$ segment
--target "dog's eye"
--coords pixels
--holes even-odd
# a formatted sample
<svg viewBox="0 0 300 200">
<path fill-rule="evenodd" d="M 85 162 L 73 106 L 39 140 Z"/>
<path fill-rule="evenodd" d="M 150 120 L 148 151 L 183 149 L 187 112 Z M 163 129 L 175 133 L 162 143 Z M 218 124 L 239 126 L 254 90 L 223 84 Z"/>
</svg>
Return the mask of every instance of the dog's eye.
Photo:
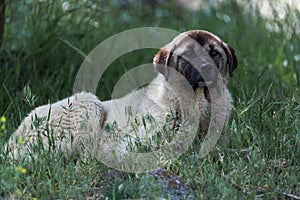
<svg viewBox="0 0 300 200">
<path fill-rule="evenodd" d="M 211 56 L 214 57 L 220 55 L 220 54 L 221 53 L 216 50 L 211 50 L 210 53 Z"/>
</svg>

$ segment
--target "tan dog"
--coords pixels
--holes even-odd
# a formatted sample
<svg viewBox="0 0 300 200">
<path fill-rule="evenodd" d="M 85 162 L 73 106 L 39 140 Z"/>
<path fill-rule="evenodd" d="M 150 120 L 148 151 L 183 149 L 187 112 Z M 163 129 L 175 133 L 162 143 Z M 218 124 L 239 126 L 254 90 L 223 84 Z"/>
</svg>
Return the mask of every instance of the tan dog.
<svg viewBox="0 0 300 200">
<path fill-rule="evenodd" d="M 158 131 L 156 127 L 161 127 L 166 123 L 169 131 L 182 129 L 184 125 L 182 121 L 184 115 L 188 115 L 186 108 L 191 104 L 196 104 L 198 112 L 199 132 L 206 133 L 208 128 L 210 119 L 209 114 L 211 103 L 211 97 L 208 86 L 212 86 L 218 81 L 225 85 L 226 101 L 223 109 L 219 114 L 225 116 L 227 122 L 230 114 L 231 106 L 231 96 L 226 87 L 228 70 L 231 77 L 238 64 L 234 50 L 228 45 L 223 42 L 216 36 L 206 31 L 196 30 L 180 34 L 158 52 L 154 58 L 153 63 L 159 73 L 155 79 L 147 86 L 130 93 L 123 98 L 100 102 L 96 96 L 90 93 L 80 93 L 51 105 L 40 106 L 30 113 L 10 139 L 6 147 L 15 159 L 26 158 L 26 156 L 34 154 L 32 147 L 39 143 L 46 149 L 58 149 L 70 155 L 76 150 L 93 153 L 97 157 L 103 157 L 109 159 L 112 153 L 121 154 L 127 151 L 129 146 L 145 139 L 153 138 Z M 151 119 L 155 119 L 155 127 L 151 126 Z M 221 80 L 217 80 L 217 74 L 221 74 Z M 132 122 L 139 124 L 138 128 Z"/>
</svg>

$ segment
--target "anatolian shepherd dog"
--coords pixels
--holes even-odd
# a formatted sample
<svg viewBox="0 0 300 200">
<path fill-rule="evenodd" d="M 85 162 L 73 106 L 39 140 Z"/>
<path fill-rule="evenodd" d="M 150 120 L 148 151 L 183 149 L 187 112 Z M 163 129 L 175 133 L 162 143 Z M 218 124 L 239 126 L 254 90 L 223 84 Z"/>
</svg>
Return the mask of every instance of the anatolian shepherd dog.
<svg viewBox="0 0 300 200">
<path fill-rule="evenodd" d="M 27 159 L 35 155 L 37 144 L 42 145 L 43 150 L 56 149 L 70 157 L 75 151 L 84 154 L 91 151 L 96 157 L 107 156 L 113 152 L 125 152 L 138 147 L 142 149 L 154 145 L 153 150 L 168 142 L 163 142 L 167 137 L 168 132 L 173 132 L 186 128 L 182 118 L 191 112 L 181 107 L 188 108 L 190 103 L 196 105 L 198 132 L 202 134 L 207 132 L 210 121 L 210 113 L 212 98 L 209 88 L 213 88 L 217 81 L 224 85 L 225 100 L 218 115 L 223 116 L 227 123 L 231 109 L 231 95 L 226 87 L 228 73 L 231 77 L 238 64 L 235 52 L 232 47 L 222 41 L 212 33 L 201 30 L 191 30 L 183 33 L 174 38 L 170 43 L 160 49 L 153 59 L 153 64 L 159 73 L 149 85 L 136 90 L 122 98 L 102 102 L 93 94 L 85 92 L 75 94 L 70 97 L 55 103 L 35 108 L 24 120 L 20 126 L 11 137 L 6 148 L 13 160 Z M 218 73 L 221 78 L 217 79 Z M 151 126 L 152 122 L 156 126 Z"/>
</svg>

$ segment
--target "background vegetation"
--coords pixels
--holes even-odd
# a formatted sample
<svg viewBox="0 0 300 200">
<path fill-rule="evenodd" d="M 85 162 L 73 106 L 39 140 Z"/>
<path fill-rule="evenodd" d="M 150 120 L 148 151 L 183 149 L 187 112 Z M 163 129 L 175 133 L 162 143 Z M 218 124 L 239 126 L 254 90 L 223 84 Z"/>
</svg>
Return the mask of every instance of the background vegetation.
<svg viewBox="0 0 300 200">
<path fill-rule="evenodd" d="M 226 142 L 220 140 L 217 146 L 207 157 L 201 159 L 194 153 L 198 150 L 192 147 L 186 154 L 172 164 L 166 167 L 184 180 L 187 185 L 195 191 L 195 198 L 220 199 L 251 199 L 255 198 L 274 199 L 288 198 L 300 200 L 300 37 L 300 12 L 294 8 L 271 1 L 271 15 L 266 17 L 257 6 L 248 3 L 229 0 L 214 6 L 208 2 L 202 4 L 199 10 L 191 10 L 174 1 L 92 0 L 47 1 L 43 0 L 8 0 L 6 4 L 5 30 L 0 53 L 0 114 L 1 118 L 0 147 L 4 144 L 29 111 L 36 106 L 55 101 L 71 95 L 77 71 L 86 54 L 102 41 L 115 34 L 132 28 L 152 26 L 163 27 L 181 31 L 193 29 L 205 29 L 215 33 L 235 48 L 239 61 L 239 67 L 229 84 L 234 100 L 234 108 L 231 119 L 226 130 Z M 92 158 L 84 163 L 76 165 L 72 162 L 65 164 L 62 158 L 49 153 L 41 156 L 36 162 L 11 165 L 3 154 L 0 158 L 0 198 L 43 199 L 83 199 L 89 196 L 96 198 L 101 193 L 111 199 L 158 196 L 162 194 L 154 184 L 145 184 L 141 179 L 142 175 L 129 176 L 125 179 L 109 180 L 106 175 L 108 168 Z M 146 49 L 126 54 L 114 62 L 105 73 L 103 79 L 99 84 L 97 94 L 101 100 L 109 99 L 111 90 L 119 77 L 132 67 L 151 62 L 156 50 Z"/>
</svg>

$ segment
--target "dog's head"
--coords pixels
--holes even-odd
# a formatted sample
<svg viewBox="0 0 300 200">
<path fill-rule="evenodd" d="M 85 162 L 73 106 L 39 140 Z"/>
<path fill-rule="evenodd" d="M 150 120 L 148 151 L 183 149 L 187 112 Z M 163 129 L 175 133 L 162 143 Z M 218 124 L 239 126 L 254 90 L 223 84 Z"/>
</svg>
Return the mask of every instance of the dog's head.
<svg viewBox="0 0 300 200">
<path fill-rule="evenodd" d="M 153 62 L 159 72 L 165 76 L 167 81 L 169 77 L 169 67 L 174 68 L 183 75 L 194 89 L 198 87 L 204 87 L 213 82 L 216 78 L 216 69 L 221 75 L 226 82 L 228 71 L 230 76 L 232 76 L 235 69 L 237 68 L 238 64 L 234 49 L 227 44 L 223 42 L 215 35 L 209 32 L 201 30 L 193 30 L 181 34 L 174 38 L 172 42 L 163 47 L 155 56 Z"/>
</svg>

